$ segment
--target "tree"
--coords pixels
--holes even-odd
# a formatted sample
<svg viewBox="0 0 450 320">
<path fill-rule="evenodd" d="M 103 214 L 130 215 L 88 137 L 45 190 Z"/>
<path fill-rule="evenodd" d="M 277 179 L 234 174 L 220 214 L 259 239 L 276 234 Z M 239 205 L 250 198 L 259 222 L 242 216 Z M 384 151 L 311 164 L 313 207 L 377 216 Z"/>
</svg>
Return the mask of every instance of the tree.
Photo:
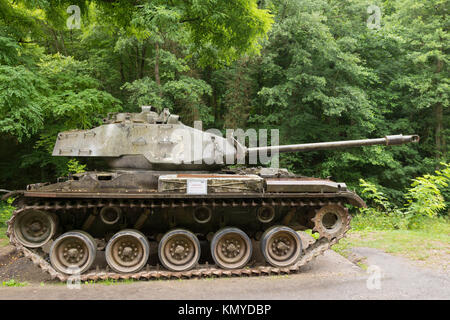
<svg viewBox="0 0 450 320">
<path fill-rule="evenodd" d="M 396 34 L 400 39 L 400 45 L 402 52 L 402 74 L 396 79 L 395 84 L 408 98 L 410 107 L 424 114 L 432 114 L 434 118 L 433 124 L 434 133 L 435 156 L 438 164 L 441 159 L 447 160 L 449 155 L 447 148 L 449 131 L 444 125 L 450 121 L 448 110 L 449 103 L 450 83 L 448 76 L 449 50 L 448 45 L 450 38 L 448 31 L 449 18 L 446 12 L 449 4 L 449 0 L 433 0 L 424 2 L 416 0 L 401 0 L 396 3 L 395 12 L 389 19 L 389 27 L 392 33 Z"/>
</svg>

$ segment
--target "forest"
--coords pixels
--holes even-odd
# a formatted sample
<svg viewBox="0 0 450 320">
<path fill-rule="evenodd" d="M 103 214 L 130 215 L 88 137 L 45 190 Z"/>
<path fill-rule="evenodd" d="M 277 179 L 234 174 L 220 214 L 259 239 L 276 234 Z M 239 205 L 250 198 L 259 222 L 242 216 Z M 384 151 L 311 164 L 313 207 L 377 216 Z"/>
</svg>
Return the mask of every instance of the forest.
<svg viewBox="0 0 450 320">
<path fill-rule="evenodd" d="M 367 190 L 374 188 L 397 206 L 402 204 L 404 193 L 416 177 L 448 171 L 450 129 L 449 96 L 449 0 L 154 0 L 150 1 L 130 0 L 0 0 L 0 189 L 23 189 L 29 183 L 52 181 L 70 170 L 69 159 L 50 157 L 57 133 L 64 130 L 89 128 L 99 125 L 108 112 L 139 112 L 141 105 L 151 105 L 158 109 L 169 108 L 172 113 L 179 114 L 184 124 L 192 125 L 194 120 L 202 120 L 204 128 L 279 129 L 279 144 L 287 144 L 373 138 L 394 134 L 419 134 L 421 143 L 388 148 L 379 146 L 280 155 L 280 166 L 298 174 L 344 181 L 352 188 Z M 438 186 L 445 196 L 450 194 L 447 184 L 443 180 Z M 79 161 L 90 169 L 90 162 Z"/>
</svg>

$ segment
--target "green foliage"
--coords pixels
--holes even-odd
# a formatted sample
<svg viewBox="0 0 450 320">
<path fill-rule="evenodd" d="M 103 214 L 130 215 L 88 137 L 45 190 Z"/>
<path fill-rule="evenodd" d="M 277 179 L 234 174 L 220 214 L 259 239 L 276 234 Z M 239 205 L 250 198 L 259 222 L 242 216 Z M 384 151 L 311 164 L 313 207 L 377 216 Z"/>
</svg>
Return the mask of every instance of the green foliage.
<svg viewBox="0 0 450 320">
<path fill-rule="evenodd" d="M 100 280 L 96 281 L 92 280 L 82 282 L 83 285 L 111 285 L 130 284 L 132 283 L 136 280 L 132 279 L 117 280 L 115 279 L 108 279 L 106 280 Z"/>
<path fill-rule="evenodd" d="M 73 159 L 72 159 L 68 161 L 67 165 L 67 169 L 69 173 L 82 173 L 86 171 L 86 165 L 80 164 L 77 160 Z"/>
<path fill-rule="evenodd" d="M 18 56 L 19 48 L 20 48 L 15 40 L 11 38 L 7 37 L 0 36 L 0 48 L 1 46 L 2 50 L 0 53 L 0 64 L 6 65 L 10 65 L 15 64 L 18 60 Z"/>
<path fill-rule="evenodd" d="M 359 230 L 383 230 L 408 229 L 408 221 L 400 211 L 398 208 L 391 204 L 386 196 L 382 192 L 378 190 L 377 186 L 373 183 L 360 179 L 361 195 L 366 201 L 368 207 L 359 209 L 360 213 L 355 216 L 352 220 L 352 228 Z"/>
<path fill-rule="evenodd" d="M 448 187 L 448 182 L 450 179 L 450 165 L 443 163 L 444 169 L 435 171 L 436 175 L 427 174 L 422 177 L 414 178 L 408 193 L 404 196 L 407 200 L 406 209 L 406 214 L 410 216 L 418 215 L 421 216 L 435 217 L 442 210 L 446 207 L 445 201 L 440 189 Z"/>
<path fill-rule="evenodd" d="M 196 120 L 201 120 L 208 124 L 212 123 L 212 117 L 209 109 L 204 103 L 203 96 L 211 94 L 211 87 L 204 81 L 199 79 L 191 78 L 184 76 L 180 76 L 179 79 L 166 81 L 160 88 L 154 80 L 147 77 L 137 80 L 132 83 L 126 83 L 122 88 L 130 93 L 130 102 L 134 105 L 151 105 L 155 107 L 160 111 L 164 108 L 168 108 L 173 112 L 179 114 L 184 122 L 188 124 Z"/>
<path fill-rule="evenodd" d="M 401 215 L 395 214 L 389 214 L 375 210 L 367 209 L 365 212 L 357 214 L 354 216 L 351 223 L 352 229 L 357 230 L 405 230 L 409 229 L 409 221 Z"/>
<path fill-rule="evenodd" d="M 334 246 L 333 250 L 347 257 L 353 247 L 369 247 L 376 248 L 385 252 L 398 255 L 405 256 L 410 259 L 426 262 L 429 264 L 436 264 L 437 267 L 443 267 L 448 259 L 448 252 L 450 240 L 450 221 L 445 221 L 440 219 L 424 218 L 424 224 L 428 227 L 420 230 L 355 230 L 355 228 L 347 234 L 347 237 Z"/>
<path fill-rule="evenodd" d="M 10 279 L 10 280 L 2 282 L 2 286 L 7 287 L 23 287 L 28 285 L 28 283 L 26 282 L 20 282 L 14 279 Z"/>
<path fill-rule="evenodd" d="M 361 195 L 367 200 L 368 208 L 361 208 L 360 213 L 356 215 L 351 224 L 358 230 L 381 230 L 404 229 L 423 229 L 426 225 L 433 224 L 438 214 L 446 208 L 446 204 L 441 189 L 448 187 L 448 182 L 450 178 L 450 167 L 447 163 L 442 163 L 443 169 L 435 171 L 436 175 L 427 174 L 423 176 L 412 179 L 411 189 L 410 187 L 403 196 L 406 202 L 402 209 L 391 204 L 389 200 L 383 193 L 378 190 L 376 185 L 360 178 Z M 441 219 L 448 219 L 448 217 Z"/>
<path fill-rule="evenodd" d="M 45 90 L 46 83 L 34 73 L 22 66 L 4 66 L 0 65 L 0 133 L 7 134 L 17 137 L 19 141 L 36 133 L 43 125 L 43 110 L 44 106 L 41 98 L 42 91 Z"/>
<path fill-rule="evenodd" d="M 57 54 L 52 56 L 47 56 L 44 60 L 39 63 L 41 73 L 45 78 L 49 84 L 51 92 L 46 100 L 46 111 L 56 125 L 62 125 L 67 129 L 84 129 L 101 124 L 101 120 L 106 113 L 120 110 L 120 101 L 116 99 L 109 94 L 98 89 L 100 85 L 96 79 L 91 76 L 91 70 L 87 63 L 83 62 L 77 61 L 71 57 L 65 57 Z"/>
<path fill-rule="evenodd" d="M 364 198 L 370 203 L 370 207 L 378 211 L 383 211 L 387 210 L 390 206 L 387 198 L 382 192 L 378 191 L 377 186 L 373 183 L 363 180 L 365 179 L 360 179 L 360 187 L 362 188 L 361 193 Z M 367 208 L 363 208 L 362 211 L 367 210 Z"/>
<path fill-rule="evenodd" d="M 6 227 L 7 226 L 7 222 L 10 218 L 15 208 L 12 205 L 13 200 L 14 199 L 10 198 L 6 201 L 0 201 L 0 228 Z"/>
<path fill-rule="evenodd" d="M 259 42 L 266 34 L 274 21 L 266 9 L 258 9 L 256 0 L 232 0 L 228 1 L 216 0 L 162 1 L 158 0 L 146 3 L 134 12 L 132 23 L 151 37 L 156 35 L 155 41 L 160 41 L 166 36 L 170 38 L 185 33 L 184 39 L 189 45 L 190 56 L 195 56 L 200 66 L 210 65 L 219 66 L 223 63 L 228 63 L 240 57 L 242 53 L 257 53 L 260 47 Z"/>
<path fill-rule="evenodd" d="M 78 128 L 83 129 L 101 124 L 102 119 L 106 113 L 120 110 L 120 101 L 109 94 L 99 89 L 99 82 L 91 76 L 91 70 L 87 63 L 74 60 L 74 58 L 57 55 L 40 56 L 40 61 L 35 63 L 31 70 L 24 66 L 0 66 L 0 118 L 1 132 L 22 142 L 27 139 L 27 143 L 33 144 L 33 148 L 29 154 L 22 154 L 20 166 L 24 168 L 36 165 L 43 166 L 52 166 L 58 174 L 65 173 L 66 159 L 55 159 L 50 156 L 52 151 L 57 134 L 61 131 Z"/>
</svg>

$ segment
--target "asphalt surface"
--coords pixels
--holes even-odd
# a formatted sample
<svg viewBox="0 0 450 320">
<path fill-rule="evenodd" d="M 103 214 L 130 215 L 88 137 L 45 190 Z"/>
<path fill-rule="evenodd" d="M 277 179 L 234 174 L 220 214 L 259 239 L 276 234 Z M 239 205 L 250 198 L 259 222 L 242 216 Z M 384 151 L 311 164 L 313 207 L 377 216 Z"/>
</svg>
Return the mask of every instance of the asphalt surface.
<svg viewBox="0 0 450 320">
<path fill-rule="evenodd" d="M 107 284 L 82 284 L 79 289 L 69 289 L 66 284 L 44 283 L 32 283 L 24 287 L 0 287 L 0 299 L 115 299 L 213 299 L 220 300 L 235 299 L 239 300 L 244 299 L 256 300 L 263 299 L 303 300 L 308 299 L 450 299 L 450 278 L 448 273 L 416 266 L 412 262 L 405 259 L 387 254 L 375 249 L 365 248 L 357 248 L 353 251 L 358 255 L 366 257 L 365 264 L 368 268 L 364 270 L 338 254 L 330 250 L 320 257 L 303 268 L 299 274 L 283 276 L 236 278 L 144 281 L 131 283 Z"/>
</svg>

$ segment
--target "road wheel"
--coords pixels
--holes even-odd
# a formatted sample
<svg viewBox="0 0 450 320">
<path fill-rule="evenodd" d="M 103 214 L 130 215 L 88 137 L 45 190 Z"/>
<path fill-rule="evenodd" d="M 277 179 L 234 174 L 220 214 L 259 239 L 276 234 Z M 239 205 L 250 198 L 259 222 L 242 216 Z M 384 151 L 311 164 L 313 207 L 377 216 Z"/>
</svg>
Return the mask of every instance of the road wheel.
<svg viewBox="0 0 450 320">
<path fill-rule="evenodd" d="M 96 254 L 96 242 L 90 235 L 83 231 L 71 231 L 60 235 L 53 243 L 50 250 L 50 261 L 53 267 L 60 272 L 67 274 L 81 274 L 88 270 L 93 264 Z"/>
<path fill-rule="evenodd" d="M 291 265 L 297 261 L 301 255 L 302 250 L 301 239 L 297 232 L 290 228 L 285 226 L 275 226 L 265 231 L 261 239 L 261 249 L 265 259 L 268 263 L 275 267 L 285 267 Z"/>
<path fill-rule="evenodd" d="M 121 273 L 132 273 L 141 270 L 145 265 L 149 257 L 150 249 L 148 241 L 144 235 L 140 231 L 129 229 L 131 230 L 123 230 L 115 234 L 109 241 L 106 247 L 105 252 L 106 260 L 109 266 L 115 271 Z"/>
<path fill-rule="evenodd" d="M 249 261 L 252 255 L 252 246 L 250 238 L 241 230 L 237 228 L 225 228 L 217 232 L 212 239 L 211 244 L 211 252 L 213 259 L 218 266 L 225 269 L 236 269 L 243 268 Z"/>
<path fill-rule="evenodd" d="M 196 266 L 200 257 L 200 244 L 198 238 L 192 233 L 186 230 L 180 229 L 176 229 L 165 234 L 160 241 L 158 251 L 159 258 L 164 267 L 172 271 L 184 271 L 189 270 Z"/>
</svg>

